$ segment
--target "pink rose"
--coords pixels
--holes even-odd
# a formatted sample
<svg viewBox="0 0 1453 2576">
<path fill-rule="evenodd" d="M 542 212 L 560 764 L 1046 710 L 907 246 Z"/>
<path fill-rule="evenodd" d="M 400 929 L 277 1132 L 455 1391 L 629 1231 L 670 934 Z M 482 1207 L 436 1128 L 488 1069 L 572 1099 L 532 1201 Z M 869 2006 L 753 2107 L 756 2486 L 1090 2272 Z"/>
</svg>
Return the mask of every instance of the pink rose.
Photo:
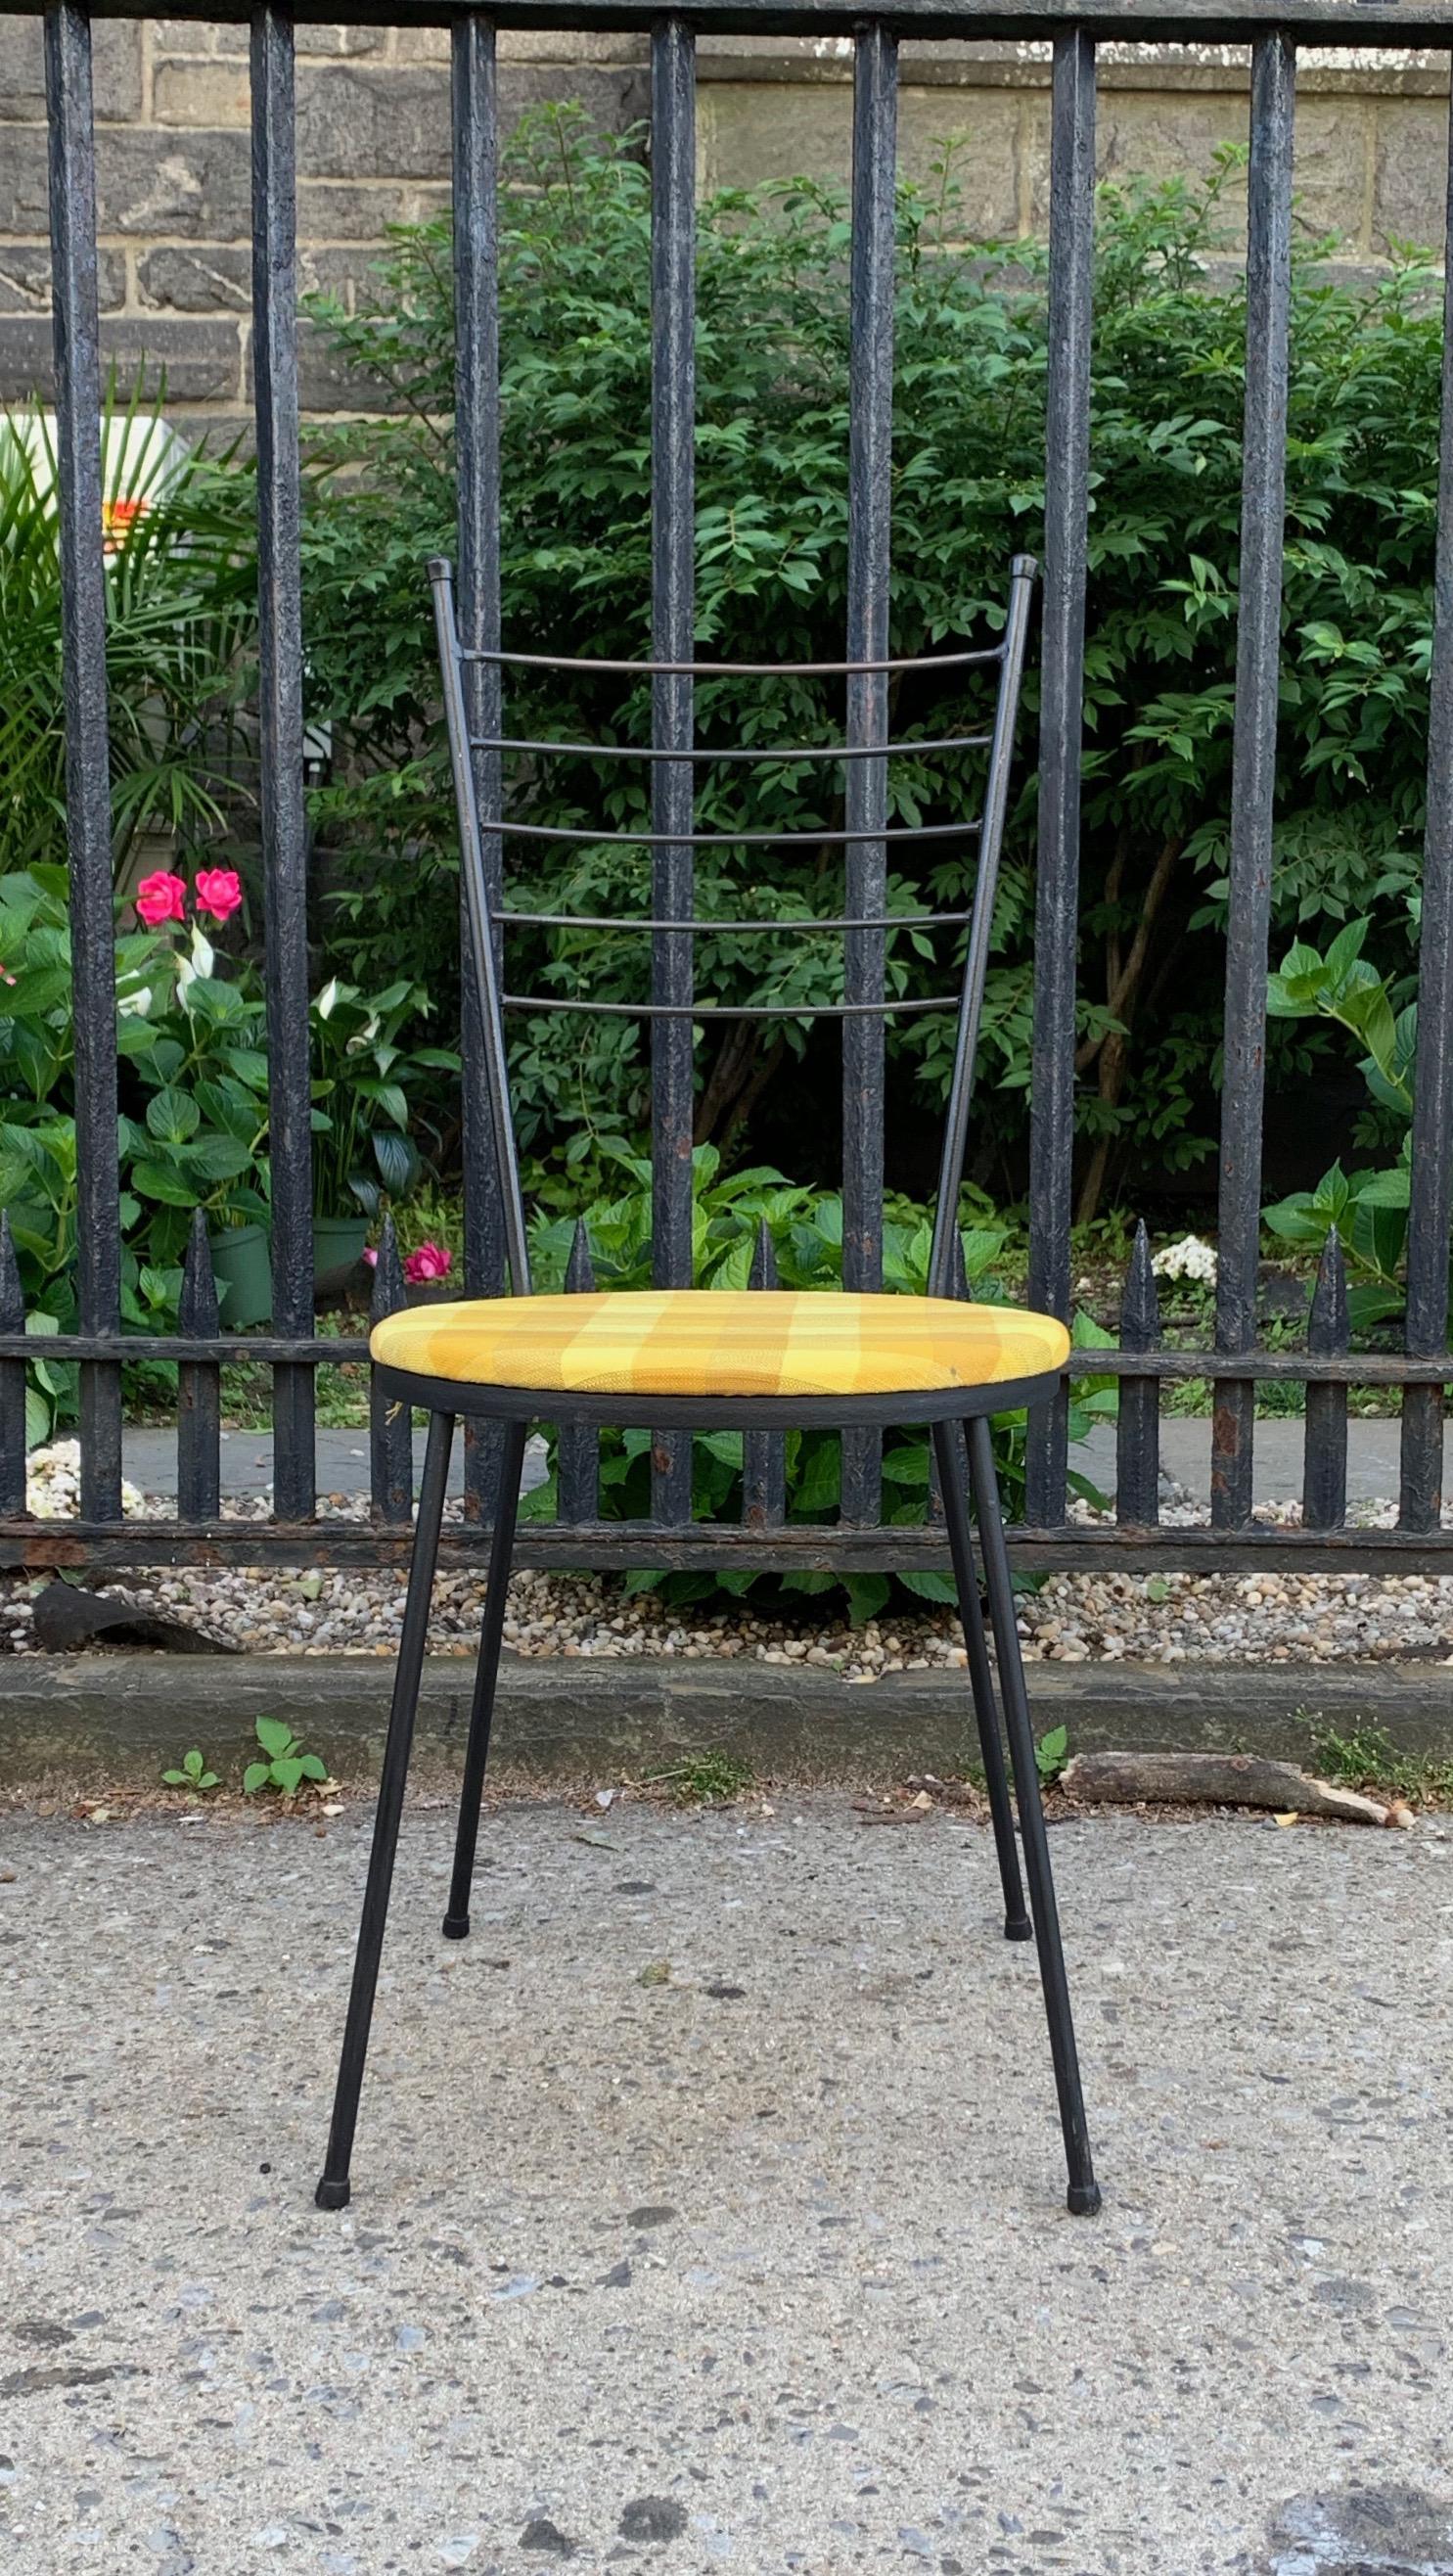
<svg viewBox="0 0 1453 2576">
<path fill-rule="evenodd" d="M 242 906 L 243 897 L 239 878 L 235 871 L 226 869 L 206 869 L 197 871 L 194 881 L 194 895 L 197 906 L 222 924 Z"/>
<path fill-rule="evenodd" d="M 362 1256 L 364 1264 L 372 1269 L 376 1268 L 379 1256 L 377 1247 L 372 1246 L 365 1246 Z"/>
<path fill-rule="evenodd" d="M 168 922 L 182 922 L 184 918 L 185 883 L 180 877 L 165 871 L 157 871 L 140 881 L 135 898 L 135 909 L 141 920 L 150 928 L 157 928 Z"/>
<path fill-rule="evenodd" d="M 440 1280 L 447 1276 L 452 1266 L 452 1254 L 448 1249 L 432 1242 L 426 1242 L 406 1257 L 403 1267 L 405 1279 L 411 1284 L 417 1285 Z"/>
</svg>

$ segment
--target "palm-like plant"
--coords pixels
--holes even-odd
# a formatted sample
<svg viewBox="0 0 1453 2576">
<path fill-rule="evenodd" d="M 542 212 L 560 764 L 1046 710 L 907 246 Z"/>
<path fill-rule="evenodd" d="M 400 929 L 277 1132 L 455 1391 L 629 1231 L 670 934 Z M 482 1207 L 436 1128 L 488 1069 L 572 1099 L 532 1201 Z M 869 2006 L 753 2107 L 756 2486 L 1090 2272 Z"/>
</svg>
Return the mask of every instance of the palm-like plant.
<svg viewBox="0 0 1453 2576">
<path fill-rule="evenodd" d="M 248 697 L 256 596 L 252 474 L 232 450 L 215 458 L 187 446 L 137 394 L 123 404 L 112 387 L 101 423 L 113 845 L 118 886 L 125 886 L 148 835 L 167 834 L 183 857 L 214 842 L 238 793 L 238 724 Z M 50 414 L 30 407 L 0 413 L 0 861 L 6 872 L 65 859 L 64 717 L 61 681 L 61 611 L 55 430 Z"/>
</svg>

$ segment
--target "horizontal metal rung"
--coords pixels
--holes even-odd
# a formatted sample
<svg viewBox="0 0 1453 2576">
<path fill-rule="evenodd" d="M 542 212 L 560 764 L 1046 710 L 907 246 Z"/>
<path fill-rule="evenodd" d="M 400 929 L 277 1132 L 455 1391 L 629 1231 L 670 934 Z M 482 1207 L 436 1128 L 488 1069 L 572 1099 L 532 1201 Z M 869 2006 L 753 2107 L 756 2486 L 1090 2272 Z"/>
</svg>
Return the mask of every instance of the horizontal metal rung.
<svg viewBox="0 0 1453 2576">
<path fill-rule="evenodd" d="M 882 832 L 828 828 L 801 831 L 689 832 L 677 834 L 657 832 L 595 831 L 581 827 L 546 826 L 514 821 L 501 817 L 482 817 L 478 826 L 482 834 L 506 833 L 512 836 L 585 845 L 727 847 L 749 846 L 816 847 L 823 844 L 844 845 L 870 840 L 893 844 L 945 839 L 981 832 L 981 818 L 975 817 L 951 824 L 887 827 Z"/>
<path fill-rule="evenodd" d="M 506 993 L 501 997 L 506 1008 L 530 1012 L 566 1012 L 642 1019 L 709 1020 L 841 1019 L 960 1010 L 961 995 L 889 1002 L 864 1002 L 823 1005 L 781 1003 L 753 1006 L 634 1004 L 537 997 Z"/>
<path fill-rule="evenodd" d="M 530 668 L 649 677 L 825 677 L 899 673 L 988 665 L 1002 660 L 1003 645 L 935 655 L 912 656 L 876 661 L 780 662 L 776 663 L 693 661 L 623 660 L 578 656 L 560 656 L 461 648 L 460 661 Z"/>
<path fill-rule="evenodd" d="M 970 911 L 820 918 L 798 917 L 770 920 L 754 920 L 645 917 L 582 916 L 493 908 L 494 920 L 520 925 L 612 931 L 708 933 L 714 932 L 769 933 L 836 933 L 854 930 L 892 930 L 963 924 L 973 919 Z"/>
<path fill-rule="evenodd" d="M 848 761 L 989 747 L 992 735 L 980 733 L 918 741 L 886 741 L 875 744 L 829 746 L 690 748 L 585 743 L 565 740 L 540 740 L 494 736 L 469 736 L 471 749 L 640 760 L 651 762 L 688 762 L 708 764 L 724 761 L 764 764 L 798 761 Z M 663 836 L 671 846 L 673 836 Z"/>
</svg>

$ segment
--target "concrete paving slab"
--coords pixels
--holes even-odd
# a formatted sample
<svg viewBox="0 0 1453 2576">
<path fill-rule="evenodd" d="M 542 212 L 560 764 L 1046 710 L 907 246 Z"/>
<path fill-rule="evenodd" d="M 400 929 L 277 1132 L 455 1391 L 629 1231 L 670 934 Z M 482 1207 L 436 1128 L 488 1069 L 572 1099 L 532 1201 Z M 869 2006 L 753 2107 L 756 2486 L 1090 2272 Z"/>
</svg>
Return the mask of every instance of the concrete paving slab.
<svg viewBox="0 0 1453 2576">
<path fill-rule="evenodd" d="M 1390 1498 L 1398 1492 L 1400 1426 L 1395 1419 L 1350 1422 L 1348 1442 L 1348 1495 L 1353 1503 Z M 1300 1420 L 1278 1419 L 1257 1424 L 1255 1449 L 1257 1502 L 1273 1502 L 1301 1497 L 1304 1431 Z M 1210 1421 L 1166 1417 L 1161 1424 L 1162 1472 L 1199 1500 L 1210 1501 Z M 369 1478 L 367 1434 L 360 1431 L 319 1430 L 318 1437 L 318 1483 L 321 1493 L 366 1492 Z M 176 1439 L 171 1430 L 128 1430 L 124 1442 L 124 1473 L 144 1492 L 172 1495 L 176 1489 Z M 222 1490 L 231 1496 L 260 1492 L 272 1482 L 271 1431 L 225 1433 L 222 1448 Z M 1096 1424 L 1088 1439 L 1073 1451 L 1073 1463 L 1112 1498 L 1117 1484 L 1114 1424 Z M 521 1490 L 531 1490 L 545 1475 L 544 1442 L 530 1441 Z M 1445 1490 L 1453 1490 L 1453 1426 L 1445 1431 Z M 415 1482 L 422 1471 L 425 1434 L 415 1433 Z M 455 1450 L 451 1491 L 460 1491 L 461 1453 Z"/>
<path fill-rule="evenodd" d="M 515 2576 L 550 2565 L 823 2576 L 900 2567 L 950 2576 L 1447 2576 L 1453 2564 L 1450 2407 L 1453 1838 L 1438 1822 L 1412 1836 L 1098 1818 L 1052 1832 L 1106 2211 L 1095 2221 L 1067 2217 L 1034 1954 L 1000 1940 L 990 1836 L 940 1815 L 913 1827 L 863 1828 L 843 1797 L 782 1797 L 772 1815 L 510 1805 L 487 1816 L 472 1941 L 440 1941 L 451 1817 L 416 1806 L 406 1829 L 348 2213 L 312 2209 L 365 1858 L 366 1814 L 333 1824 L 0 1822 L 0 2079 L 11 2114 L 0 2181 L 0 2563 L 25 2575 L 381 2575 L 446 2568 Z"/>
<path fill-rule="evenodd" d="M 367 1493 L 370 1481 L 368 1432 L 361 1430 L 320 1429 L 316 1434 L 317 1486 L 321 1494 Z M 174 1497 L 177 1486 L 177 1443 L 174 1429 L 132 1428 L 123 1434 L 123 1473 L 144 1493 Z M 224 1496 L 237 1497 L 261 1493 L 273 1482 L 273 1446 L 271 1428 L 248 1432 L 224 1431 L 221 1444 L 221 1486 Z M 521 1489 L 525 1493 L 544 1480 L 547 1466 L 543 1441 L 533 1438 L 527 1445 Z M 458 1440 L 451 1461 L 450 1492 L 462 1492 L 463 1444 Z M 416 1430 L 413 1441 L 416 1492 L 422 1473 L 426 1434 Z"/>
</svg>

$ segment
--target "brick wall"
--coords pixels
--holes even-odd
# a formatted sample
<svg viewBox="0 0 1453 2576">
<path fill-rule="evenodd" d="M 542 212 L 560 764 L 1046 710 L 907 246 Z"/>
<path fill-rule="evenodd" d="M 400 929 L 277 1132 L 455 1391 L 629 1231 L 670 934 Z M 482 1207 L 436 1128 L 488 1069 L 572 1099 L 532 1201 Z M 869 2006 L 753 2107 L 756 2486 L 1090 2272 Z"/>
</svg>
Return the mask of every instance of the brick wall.
<svg viewBox="0 0 1453 2576">
<path fill-rule="evenodd" d="M 242 418 L 250 395 L 248 313 L 250 276 L 247 30 L 164 20 L 97 23 L 95 43 L 101 287 L 105 354 L 128 382 L 142 365 L 176 418 Z M 302 283 L 352 296 L 389 224 L 430 215 L 448 203 L 447 37 L 441 31 L 335 27 L 299 30 L 297 139 Z M 1375 270 L 1394 238 L 1440 239 L 1446 167 L 1446 59 L 1368 54 L 1306 58 L 1298 106 L 1298 181 L 1305 224 L 1340 234 L 1345 263 Z M 1048 177 L 1048 65 L 1042 47 L 905 45 L 900 119 L 902 166 L 923 176 L 939 143 L 962 133 L 966 220 L 976 233 L 1023 236 L 1043 229 Z M 841 40 L 796 44 L 744 39 L 715 42 L 701 50 L 700 153 L 702 184 L 847 171 L 850 125 L 850 50 Z M 0 396 L 48 390 L 50 378 L 44 100 L 39 19 L 0 17 Z M 1203 171 L 1217 142 L 1245 135 L 1246 66 L 1233 49 L 1186 49 L 1175 57 L 1120 46 L 1103 52 L 1099 156 L 1102 173 Z M 577 96 L 602 123 L 618 127 L 644 116 L 649 91 L 643 39 L 534 34 L 506 41 L 501 85 L 507 117 L 541 96 Z M 358 400 L 305 332 L 302 356 L 304 404 L 321 411 Z"/>
</svg>

